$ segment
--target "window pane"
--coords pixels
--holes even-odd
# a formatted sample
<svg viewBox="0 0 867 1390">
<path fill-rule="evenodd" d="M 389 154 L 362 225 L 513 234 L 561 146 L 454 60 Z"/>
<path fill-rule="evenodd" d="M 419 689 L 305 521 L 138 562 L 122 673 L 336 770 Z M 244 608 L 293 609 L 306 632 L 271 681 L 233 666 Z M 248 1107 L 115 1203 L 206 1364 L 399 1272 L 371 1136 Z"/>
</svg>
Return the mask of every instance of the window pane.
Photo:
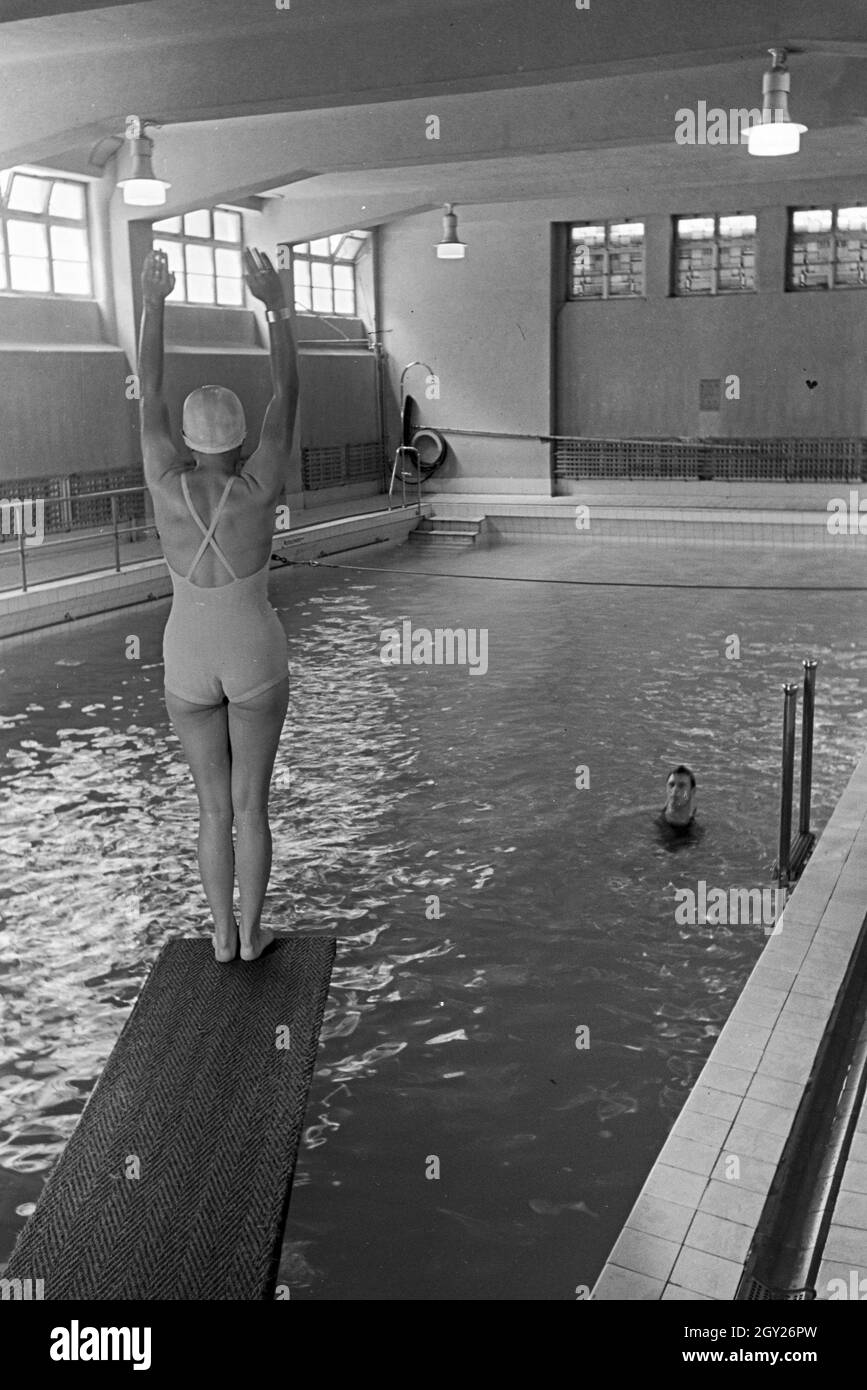
<svg viewBox="0 0 867 1390">
<path fill-rule="evenodd" d="M 612 224 L 610 228 L 610 243 L 615 244 L 620 244 L 642 240 L 644 236 L 644 224 L 639 222 L 632 222 L 620 224 Z"/>
<path fill-rule="evenodd" d="M 301 243 L 293 248 L 296 254 L 301 255 L 305 255 L 309 254 L 309 243 Z"/>
<path fill-rule="evenodd" d="M 757 218 L 753 215 L 733 215 L 720 217 L 720 236 L 730 238 L 754 236 L 756 232 Z"/>
<path fill-rule="evenodd" d="M 811 232 L 830 231 L 832 224 L 832 214 L 830 210 L 813 209 L 796 211 L 792 215 L 792 227 L 795 232 Z"/>
<path fill-rule="evenodd" d="M 237 242 L 241 242 L 241 215 L 233 211 L 217 208 L 214 212 L 214 238 L 218 240 Z"/>
<path fill-rule="evenodd" d="M 352 266 L 342 265 L 335 265 L 333 269 L 333 276 L 335 289 L 348 290 L 354 290 L 354 270 Z"/>
<path fill-rule="evenodd" d="M 47 260 L 38 260 L 30 258 L 10 257 L 11 285 L 12 289 L 39 292 L 48 292 L 50 288 L 48 264 Z"/>
<path fill-rule="evenodd" d="M 329 246 L 329 252 L 332 256 L 342 241 L 345 234 L 341 233 L 342 234 L 334 234 L 328 238 Z"/>
<path fill-rule="evenodd" d="M 296 307 L 301 310 L 310 311 L 312 306 L 311 294 L 309 288 L 303 287 L 296 287 L 295 296 Z"/>
<path fill-rule="evenodd" d="M 53 266 L 54 289 L 57 293 L 76 295 L 90 295 L 91 290 L 89 265 L 76 262 L 54 261 Z"/>
<path fill-rule="evenodd" d="M 12 177 L 13 169 L 4 169 L 0 171 L 0 192 L 4 198 L 5 196 Z"/>
<path fill-rule="evenodd" d="M 313 293 L 313 310 L 318 313 L 331 313 L 333 307 L 332 302 L 332 298 L 330 289 L 320 288 L 314 288 Z"/>
<path fill-rule="evenodd" d="M 169 270 L 176 273 L 184 271 L 183 246 L 182 242 L 155 240 L 153 244 L 154 249 L 164 251 L 167 257 Z"/>
<path fill-rule="evenodd" d="M 332 268 L 329 264 L 318 262 L 311 263 L 312 283 L 314 287 L 331 287 L 331 280 Z"/>
<path fill-rule="evenodd" d="M 49 202 L 49 215 L 83 221 L 85 213 L 84 190 L 83 186 L 79 184 L 62 182 L 56 182 L 53 186 Z"/>
<path fill-rule="evenodd" d="M 166 298 L 173 302 L 185 302 L 186 298 L 186 281 L 184 271 L 175 271 L 175 284 L 174 288 Z"/>
<path fill-rule="evenodd" d="M 709 239 L 713 236 L 714 228 L 714 218 L 678 218 L 677 223 L 677 234 L 680 239 Z"/>
<path fill-rule="evenodd" d="M 355 311 L 354 294 L 352 291 L 342 290 L 335 290 L 334 299 L 335 311 L 341 314 L 354 315 Z"/>
<path fill-rule="evenodd" d="M 364 242 L 351 236 L 346 236 L 342 241 L 340 247 L 336 250 L 335 255 L 336 259 L 341 260 L 354 260 L 357 256 Z"/>
<path fill-rule="evenodd" d="M 215 300 L 215 290 L 213 277 L 208 276 L 188 274 L 187 279 L 187 302 L 213 304 Z"/>
<path fill-rule="evenodd" d="M 7 224 L 7 230 L 10 253 L 19 256 L 48 258 L 47 227 L 43 224 L 35 222 L 10 220 Z"/>
<path fill-rule="evenodd" d="M 83 229 L 58 226 L 52 226 L 50 230 L 51 252 L 53 259 L 87 263 L 88 259 L 87 239 Z"/>
<path fill-rule="evenodd" d="M 211 247 L 192 244 L 188 244 L 185 249 L 186 259 L 186 268 L 189 275 L 212 275 L 214 270 L 214 255 Z"/>
<path fill-rule="evenodd" d="M 211 215 L 209 209 L 202 209 L 185 214 L 183 221 L 184 235 L 209 238 L 211 234 Z"/>
<path fill-rule="evenodd" d="M 330 256 L 330 245 L 329 238 L 322 238 L 310 242 L 310 253 L 314 255 L 325 256 Z"/>
<path fill-rule="evenodd" d="M 217 275 L 226 277 L 235 278 L 239 280 L 242 278 L 242 268 L 241 255 L 239 251 L 217 248 L 215 252 L 216 270 Z"/>
<path fill-rule="evenodd" d="M 571 291 L 574 298 L 602 298 L 604 294 L 603 279 L 605 256 L 604 249 L 596 243 L 590 245 L 579 243 L 572 247 Z"/>
<path fill-rule="evenodd" d="M 222 305 L 239 306 L 243 304 L 243 284 L 241 280 L 232 278 L 217 278 L 217 301 Z"/>
<path fill-rule="evenodd" d="M 592 225 L 573 226 L 572 233 L 572 239 L 573 243 L 591 244 L 596 243 L 603 244 L 605 239 L 605 230 L 604 226 Z"/>
<path fill-rule="evenodd" d="M 837 224 L 839 229 L 843 231 L 867 231 L 867 207 L 840 208 L 837 215 Z"/>
<path fill-rule="evenodd" d="M 15 174 L 12 181 L 12 185 L 8 200 L 9 209 L 39 213 L 44 211 L 51 181 L 41 178 L 19 174 Z"/>
<path fill-rule="evenodd" d="M 153 231 L 159 232 L 180 234 L 182 230 L 182 218 L 177 216 L 155 221 L 152 225 Z"/>
<path fill-rule="evenodd" d="M 293 265 L 293 274 L 296 287 L 299 285 L 309 286 L 310 282 L 310 262 L 303 260 L 296 260 Z"/>
</svg>

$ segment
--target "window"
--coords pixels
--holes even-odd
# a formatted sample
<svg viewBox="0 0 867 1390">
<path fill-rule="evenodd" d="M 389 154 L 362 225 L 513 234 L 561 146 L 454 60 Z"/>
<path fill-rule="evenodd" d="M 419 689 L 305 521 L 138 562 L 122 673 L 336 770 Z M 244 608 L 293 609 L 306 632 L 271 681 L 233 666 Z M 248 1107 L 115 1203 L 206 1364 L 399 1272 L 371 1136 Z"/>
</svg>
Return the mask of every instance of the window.
<svg viewBox="0 0 867 1390">
<path fill-rule="evenodd" d="M 356 316 L 356 261 L 369 236 L 366 231 L 351 231 L 292 246 L 292 262 L 295 304 L 297 310 L 329 315 Z"/>
<path fill-rule="evenodd" d="M 570 299 L 601 299 L 644 296 L 644 244 L 645 228 L 643 222 L 623 221 L 575 224 L 571 227 L 569 249 Z"/>
<path fill-rule="evenodd" d="M 673 291 L 675 295 L 709 295 L 755 291 L 756 216 L 737 214 L 724 216 L 687 217 L 675 219 L 674 263 L 674 282 Z"/>
<path fill-rule="evenodd" d="M 93 297 L 85 187 L 83 183 L 30 170 L 9 169 L 0 171 L 0 290 L 45 295 Z"/>
<path fill-rule="evenodd" d="M 167 300 L 189 304 L 243 307 L 245 300 L 241 247 L 243 230 L 241 213 L 230 208 L 219 206 L 212 209 L 200 209 L 153 223 L 153 247 L 166 252 L 170 271 L 175 274 L 175 286 Z"/>
<path fill-rule="evenodd" d="M 867 205 L 837 208 L 792 210 L 790 222 L 787 289 L 792 290 L 859 288 L 867 287 Z"/>
</svg>

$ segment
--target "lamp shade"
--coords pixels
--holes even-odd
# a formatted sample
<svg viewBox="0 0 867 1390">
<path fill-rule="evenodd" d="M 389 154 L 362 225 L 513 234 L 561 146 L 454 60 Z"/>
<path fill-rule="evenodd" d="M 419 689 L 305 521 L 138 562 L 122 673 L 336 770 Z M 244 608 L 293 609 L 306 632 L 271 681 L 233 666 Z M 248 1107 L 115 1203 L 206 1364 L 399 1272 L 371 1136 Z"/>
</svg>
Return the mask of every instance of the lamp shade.
<svg viewBox="0 0 867 1390">
<path fill-rule="evenodd" d="M 163 205 L 166 201 L 166 191 L 171 185 L 155 176 L 152 165 L 152 155 L 153 143 L 147 136 L 129 140 L 132 157 L 130 175 L 119 181 L 117 186 L 123 189 L 124 202 L 131 205 L 150 206 Z"/>
<path fill-rule="evenodd" d="M 800 135 L 808 130 L 806 126 L 787 120 L 776 120 L 752 126 L 748 133 L 748 153 L 754 156 L 766 157 L 790 155 L 798 153 L 800 146 Z"/>
<path fill-rule="evenodd" d="M 436 246 L 437 257 L 441 259 L 464 259 L 466 252 L 466 245 L 459 240 L 457 233 L 457 218 L 453 211 L 451 204 L 446 204 L 443 220 L 443 233 L 441 241 Z"/>
</svg>

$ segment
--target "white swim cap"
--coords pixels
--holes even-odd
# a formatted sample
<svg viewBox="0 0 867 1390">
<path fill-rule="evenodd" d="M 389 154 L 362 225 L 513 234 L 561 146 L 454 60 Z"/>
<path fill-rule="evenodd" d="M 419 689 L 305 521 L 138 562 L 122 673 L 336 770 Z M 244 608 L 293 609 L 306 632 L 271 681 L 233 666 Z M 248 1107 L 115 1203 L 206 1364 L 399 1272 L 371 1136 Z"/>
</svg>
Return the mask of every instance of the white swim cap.
<svg viewBox="0 0 867 1390">
<path fill-rule="evenodd" d="M 206 385 L 191 392 L 184 402 L 182 427 L 183 437 L 189 448 L 196 452 L 208 454 L 222 453 L 240 446 L 246 435 L 246 423 L 243 407 L 237 395 L 228 388 L 212 385 Z"/>
</svg>

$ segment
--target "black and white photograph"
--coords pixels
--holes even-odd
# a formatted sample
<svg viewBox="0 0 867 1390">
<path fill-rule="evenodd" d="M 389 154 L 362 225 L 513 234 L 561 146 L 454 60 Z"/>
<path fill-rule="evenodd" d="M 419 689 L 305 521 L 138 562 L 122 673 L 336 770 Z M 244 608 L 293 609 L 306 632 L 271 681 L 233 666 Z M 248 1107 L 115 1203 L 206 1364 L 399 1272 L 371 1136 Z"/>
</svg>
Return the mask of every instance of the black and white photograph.
<svg viewBox="0 0 867 1390">
<path fill-rule="evenodd" d="M 0 1293 L 7 1328 L 33 1317 L 24 1364 L 61 1377 L 100 1362 L 167 1375 L 169 1338 L 200 1329 L 219 1370 L 222 1311 L 193 1305 L 270 1302 L 254 1324 L 278 1349 L 310 1327 L 302 1302 L 572 1302 L 572 1329 L 662 1375 L 691 1363 L 829 1364 L 856 1323 L 819 1305 L 867 1298 L 867 8 L 857 0 L 2 0 L 0 30 Z"/>
</svg>

